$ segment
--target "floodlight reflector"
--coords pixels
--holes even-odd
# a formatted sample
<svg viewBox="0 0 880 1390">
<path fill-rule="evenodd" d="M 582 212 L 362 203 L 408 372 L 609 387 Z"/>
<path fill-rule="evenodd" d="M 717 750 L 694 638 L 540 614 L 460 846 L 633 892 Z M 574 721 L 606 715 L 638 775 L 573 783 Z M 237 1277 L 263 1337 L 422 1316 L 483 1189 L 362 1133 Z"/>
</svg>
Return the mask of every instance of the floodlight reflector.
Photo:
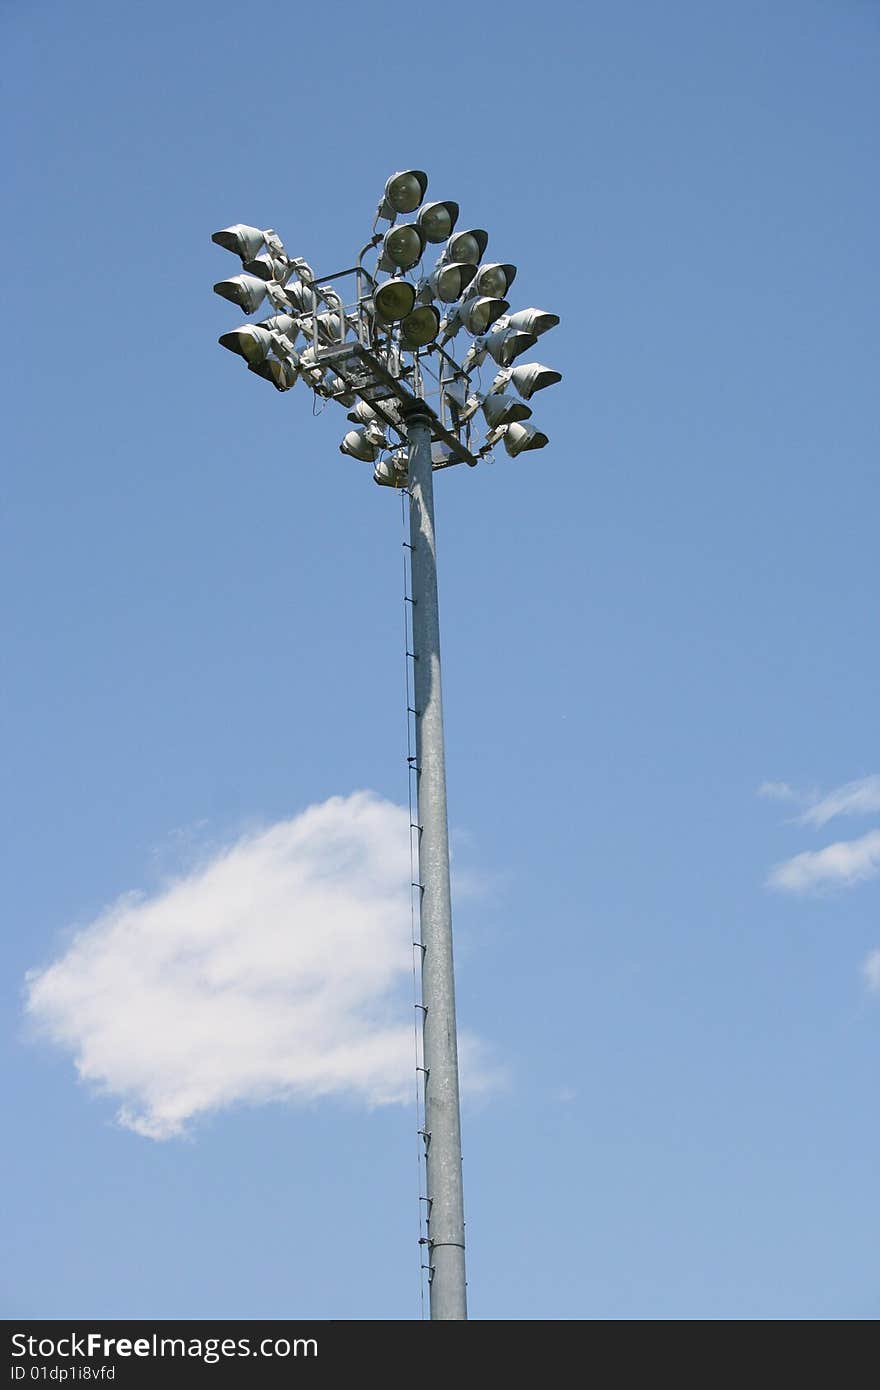
<svg viewBox="0 0 880 1390">
<path fill-rule="evenodd" d="M 214 233 L 211 238 L 214 243 L 240 256 L 243 261 L 253 259 L 265 244 L 265 238 L 262 230 L 244 224 L 236 224 Z"/>
<path fill-rule="evenodd" d="M 485 263 L 477 268 L 472 284 L 472 290 L 480 295 L 504 298 L 513 282 L 517 272 L 517 268 L 511 264 L 493 263 Z"/>
<path fill-rule="evenodd" d="M 425 238 L 419 227 L 413 223 L 401 223 L 389 229 L 384 236 L 380 264 L 384 266 L 395 266 L 404 271 L 410 269 L 420 260 L 424 250 Z"/>
<path fill-rule="evenodd" d="M 247 314 L 253 313 L 266 295 L 266 283 L 255 275 L 241 274 L 216 283 L 213 287 L 215 293 L 239 306 Z"/>
<path fill-rule="evenodd" d="M 380 206 L 378 215 L 386 220 L 393 221 L 397 213 L 409 213 L 415 211 L 424 197 L 428 183 L 428 176 L 424 171 L 416 170 L 397 171 L 389 177 L 385 185 L 384 196 Z"/>
<path fill-rule="evenodd" d="M 412 313 L 415 305 L 416 295 L 415 287 L 408 281 L 398 278 L 392 278 L 379 285 L 373 296 L 374 309 L 378 317 L 388 323 L 399 321 Z"/>
<path fill-rule="evenodd" d="M 510 307 L 504 299 L 488 297 L 477 297 L 465 300 L 458 312 L 459 319 L 468 332 L 475 336 L 484 334 L 491 326 Z"/>
<path fill-rule="evenodd" d="M 445 264 L 438 265 L 425 282 L 425 286 L 433 296 L 445 303 L 452 303 L 459 299 L 474 277 L 476 270 L 475 264 L 464 262 L 453 262 Z"/>
<path fill-rule="evenodd" d="M 497 364 L 504 367 L 511 365 L 514 359 L 535 345 L 537 338 L 532 334 L 510 327 L 495 330 L 484 338 L 481 344 Z"/>
<path fill-rule="evenodd" d="M 508 316 L 507 325 L 513 328 L 538 336 L 558 325 L 560 321 L 559 316 L 536 308 L 530 307 Z"/>
<path fill-rule="evenodd" d="M 544 447 L 549 443 L 548 436 L 530 424 L 512 423 L 506 429 L 503 436 L 504 445 L 508 454 L 513 458 L 523 451 L 536 450 Z"/>
<path fill-rule="evenodd" d="M 404 319 L 401 325 L 400 345 L 404 350 L 412 351 L 425 346 L 436 338 L 440 325 L 440 314 L 434 305 L 423 305 L 417 308 Z"/>
<path fill-rule="evenodd" d="M 269 353 L 272 345 L 271 332 L 262 326 L 246 324 L 220 336 L 218 341 L 221 346 L 243 357 L 249 365 L 261 363 Z"/>
<path fill-rule="evenodd" d="M 478 266 L 488 244 L 488 233 L 482 229 L 471 229 L 466 231 L 459 232 L 449 238 L 443 253 L 443 260 L 449 262 L 466 262 Z"/>
<path fill-rule="evenodd" d="M 516 390 L 525 400 L 529 400 L 534 393 L 560 381 L 562 377 L 561 373 L 536 362 L 519 364 L 511 369 L 509 378 Z"/>
<path fill-rule="evenodd" d="M 427 242 L 437 244 L 446 241 L 453 231 L 459 214 L 459 205 L 451 200 L 425 203 L 417 214 L 417 223 Z"/>
</svg>

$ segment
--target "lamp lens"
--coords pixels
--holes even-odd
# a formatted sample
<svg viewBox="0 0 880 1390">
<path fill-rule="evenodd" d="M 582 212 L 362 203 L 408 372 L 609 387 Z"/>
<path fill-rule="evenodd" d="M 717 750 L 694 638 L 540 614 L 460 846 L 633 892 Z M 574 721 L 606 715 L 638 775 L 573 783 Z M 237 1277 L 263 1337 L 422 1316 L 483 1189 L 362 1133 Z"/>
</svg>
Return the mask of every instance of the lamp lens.
<svg viewBox="0 0 880 1390">
<path fill-rule="evenodd" d="M 385 249 L 388 256 L 393 263 L 402 269 L 408 268 L 416 264 L 422 253 L 422 241 L 416 228 L 411 225 L 404 225 L 393 228 L 385 237 Z"/>
<path fill-rule="evenodd" d="M 480 293 L 487 296 L 502 297 L 508 288 L 507 275 L 501 265 L 487 267 L 479 276 L 479 289 Z"/>
<path fill-rule="evenodd" d="M 422 192 L 419 180 L 411 173 L 405 172 L 390 179 L 386 188 L 386 195 L 389 202 L 396 211 L 406 213 L 415 210 L 421 200 Z"/>
<path fill-rule="evenodd" d="M 375 293 L 374 302 L 376 313 L 387 322 L 393 322 L 404 318 L 412 311 L 415 301 L 415 287 L 408 282 L 401 280 L 389 280 L 382 284 Z"/>
<path fill-rule="evenodd" d="M 454 240 L 451 251 L 455 260 L 471 263 L 475 265 L 480 261 L 480 248 L 476 239 L 469 233 L 463 233 Z"/>
<path fill-rule="evenodd" d="M 418 308 L 404 319 L 401 329 L 402 335 L 401 342 L 404 347 L 413 348 L 422 347 L 433 341 L 439 329 L 439 314 L 433 306 L 428 305 Z"/>
<path fill-rule="evenodd" d="M 442 202 L 429 209 L 420 219 L 420 224 L 428 240 L 432 242 L 441 242 L 448 238 L 452 230 L 452 219 L 448 209 Z"/>
</svg>

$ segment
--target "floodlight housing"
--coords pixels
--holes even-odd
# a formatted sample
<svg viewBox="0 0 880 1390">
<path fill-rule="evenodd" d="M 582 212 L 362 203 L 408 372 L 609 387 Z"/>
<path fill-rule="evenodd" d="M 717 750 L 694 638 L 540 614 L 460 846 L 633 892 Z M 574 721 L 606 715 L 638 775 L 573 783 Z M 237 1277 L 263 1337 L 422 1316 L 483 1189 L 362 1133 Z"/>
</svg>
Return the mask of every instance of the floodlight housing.
<svg viewBox="0 0 880 1390">
<path fill-rule="evenodd" d="M 504 298 L 516 277 L 517 267 L 511 264 L 495 263 L 486 263 L 477 267 L 471 286 L 472 292 L 481 295 Z"/>
<path fill-rule="evenodd" d="M 415 288 L 409 281 L 396 277 L 380 283 L 373 294 L 373 304 L 376 316 L 388 324 L 405 318 L 415 308 L 416 294 Z"/>
<path fill-rule="evenodd" d="M 369 441 L 364 428 L 360 427 L 347 432 L 339 446 L 340 452 L 364 462 L 373 463 L 377 459 L 378 447 Z"/>
<path fill-rule="evenodd" d="M 269 381 L 281 392 L 291 389 L 299 378 L 299 371 L 294 363 L 269 357 L 261 362 L 247 364 L 249 370 Z"/>
<path fill-rule="evenodd" d="M 468 262 L 450 262 L 445 264 L 438 264 L 434 271 L 420 286 L 420 296 L 427 294 L 446 303 L 451 303 L 458 300 L 472 281 L 476 272 L 476 266 Z"/>
<path fill-rule="evenodd" d="M 341 342 L 343 333 L 343 320 L 342 315 L 335 311 L 329 310 L 316 315 L 316 319 L 319 337 L 328 342 Z M 307 318 L 305 325 L 307 332 L 309 323 Z"/>
<path fill-rule="evenodd" d="M 528 419 L 532 413 L 530 407 L 513 395 L 501 394 L 490 394 L 482 402 L 482 410 L 487 423 L 490 429 L 494 429 L 501 425 L 507 425 Z"/>
<path fill-rule="evenodd" d="M 525 400 L 529 400 L 535 392 L 546 388 L 562 379 L 561 373 L 536 362 L 521 363 L 498 375 L 497 382 L 503 375 L 504 379 L 499 385 L 506 385 L 509 380 L 517 391 Z"/>
<path fill-rule="evenodd" d="M 274 281 L 283 285 L 293 272 L 290 262 L 284 257 L 273 256 L 270 252 L 265 252 L 244 262 L 244 270 L 266 281 Z"/>
<path fill-rule="evenodd" d="M 478 350 L 484 348 L 498 365 L 506 367 L 511 365 L 516 358 L 536 344 L 537 336 L 511 327 L 501 327 L 490 333 L 474 345 Z"/>
<path fill-rule="evenodd" d="M 392 455 L 388 460 L 381 460 L 377 463 L 373 473 L 373 479 L 377 484 L 400 489 L 406 486 L 407 478 L 407 465 L 405 452 L 403 458 L 403 466 L 399 467 L 395 462 L 397 455 Z"/>
<path fill-rule="evenodd" d="M 250 364 L 261 363 L 268 355 L 272 346 L 271 334 L 268 329 L 259 325 L 245 324 L 220 336 L 218 340 L 220 345 L 242 357 Z"/>
<path fill-rule="evenodd" d="M 532 307 L 516 312 L 508 316 L 505 325 L 538 336 L 558 325 L 560 321 L 559 316 L 536 308 Z"/>
<path fill-rule="evenodd" d="M 466 262 L 478 266 L 486 249 L 488 242 L 488 233 L 482 229 L 471 229 L 456 233 L 448 239 L 441 259 L 448 262 Z"/>
<path fill-rule="evenodd" d="M 436 338 L 440 327 L 440 315 L 435 305 L 420 305 L 401 322 L 400 347 L 407 351 L 412 351 L 425 346 Z"/>
<path fill-rule="evenodd" d="M 417 216 L 417 223 L 427 242 L 434 244 L 445 242 L 453 231 L 459 215 L 459 205 L 451 200 L 425 203 L 420 209 Z"/>
<path fill-rule="evenodd" d="M 379 419 L 373 408 L 365 401 L 360 398 L 349 412 L 347 418 L 353 423 L 367 425 L 373 423 L 379 424 Z"/>
<path fill-rule="evenodd" d="M 266 283 L 255 275 L 241 274 L 216 283 L 213 287 L 214 292 L 233 303 L 237 304 L 244 312 L 249 314 L 255 311 L 266 295 Z"/>
<path fill-rule="evenodd" d="M 543 448 L 549 443 L 548 436 L 530 424 L 518 423 L 513 423 L 508 425 L 504 432 L 503 439 L 506 451 L 511 457 L 515 457 L 522 452 Z"/>
<path fill-rule="evenodd" d="M 423 200 L 428 184 L 428 176 L 424 171 L 416 170 L 397 171 L 389 177 L 385 185 L 384 194 L 377 213 L 377 218 L 393 222 L 397 214 L 413 212 Z"/>
<path fill-rule="evenodd" d="M 317 297 L 310 285 L 298 279 L 286 285 L 283 292 L 286 299 L 298 313 L 312 313 L 317 306 Z"/>
<path fill-rule="evenodd" d="M 425 237 L 416 223 L 401 223 L 390 228 L 383 238 L 380 265 L 383 269 L 397 268 L 406 271 L 418 263 L 424 251 Z"/>
<path fill-rule="evenodd" d="M 505 313 L 509 305 L 504 299 L 491 297 L 478 296 L 464 301 L 458 311 L 458 316 L 465 329 L 474 336 L 485 334 L 495 321 Z"/>
<path fill-rule="evenodd" d="M 236 224 L 214 233 L 211 238 L 214 243 L 240 256 L 243 261 L 253 259 L 258 254 L 265 243 L 264 233 L 260 229 L 243 224 Z"/>
</svg>

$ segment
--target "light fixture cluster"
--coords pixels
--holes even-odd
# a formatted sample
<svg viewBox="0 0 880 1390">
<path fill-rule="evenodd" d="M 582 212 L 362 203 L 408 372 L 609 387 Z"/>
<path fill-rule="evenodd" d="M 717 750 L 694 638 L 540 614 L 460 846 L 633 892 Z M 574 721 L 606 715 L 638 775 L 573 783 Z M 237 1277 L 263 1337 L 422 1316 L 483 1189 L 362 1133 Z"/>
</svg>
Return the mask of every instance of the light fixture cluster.
<svg viewBox="0 0 880 1390">
<path fill-rule="evenodd" d="M 460 207 L 453 201 L 425 201 L 429 178 L 421 170 L 404 170 L 389 176 L 377 209 L 372 238 L 360 253 L 356 267 L 320 278 L 303 258 L 290 258 L 275 230 L 236 224 L 213 234 L 212 241 L 240 257 L 242 272 L 214 285 L 215 292 L 252 315 L 265 303 L 273 313 L 220 335 L 219 344 L 242 357 L 250 370 L 285 392 L 301 380 L 319 396 L 343 404 L 352 425 L 339 446 L 343 453 L 374 465 L 375 482 L 401 488 L 407 481 L 405 405 L 418 398 L 430 407 L 435 468 L 484 460 L 501 440 L 510 456 L 546 446 L 547 436 L 529 422 L 533 393 L 561 380 L 560 373 L 538 362 L 519 361 L 560 318 L 536 307 L 511 312 L 508 295 L 517 273 L 516 265 L 487 260 L 488 233 L 479 227 L 456 231 Z M 345 304 L 336 282 L 354 277 L 355 296 Z M 488 387 L 481 386 L 480 374 L 488 357 L 498 370 Z M 424 260 L 428 246 L 441 247 L 435 266 L 426 270 Z"/>
</svg>

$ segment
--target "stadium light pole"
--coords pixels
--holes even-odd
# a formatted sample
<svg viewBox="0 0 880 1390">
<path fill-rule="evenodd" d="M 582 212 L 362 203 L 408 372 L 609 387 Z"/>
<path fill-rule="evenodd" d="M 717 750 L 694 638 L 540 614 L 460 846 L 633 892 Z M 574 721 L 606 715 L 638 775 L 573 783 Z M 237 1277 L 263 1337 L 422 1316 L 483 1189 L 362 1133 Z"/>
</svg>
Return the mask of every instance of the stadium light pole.
<svg viewBox="0 0 880 1390">
<path fill-rule="evenodd" d="M 467 1319 L 461 1132 L 433 484 L 434 473 L 461 462 L 475 467 L 502 439 L 510 457 L 546 446 L 548 436 L 524 422 L 532 412 L 523 402 L 561 376 L 538 362 L 511 366 L 559 318 L 533 307 L 510 315 L 505 295 L 516 274 L 516 266 L 482 261 L 489 237 L 482 228 L 454 233 L 459 211 L 456 202 L 424 202 L 428 179 L 421 170 L 405 170 L 389 176 L 376 213 L 372 236 L 353 267 L 318 278 L 306 260 L 289 257 L 277 233 L 238 223 L 212 235 L 214 242 L 240 256 L 243 272 L 214 286 L 216 292 L 251 314 L 267 299 L 276 312 L 265 320 L 221 335 L 220 344 L 245 359 L 249 369 L 285 392 L 301 380 L 318 395 L 350 408 L 351 429 L 340 444 L 341 452 L 373 464 L 376 483 L 408 492 L 411 617 L 415 752 L 409 763 L 415 779 L 418 842 L 419 948 L 421 957 L 422 1085 L 427 1261 L 431 1320 Z M 486 390 L 479 390 L 479 370 L 488 355 L 501 369 Z M 444 245 L 432 273 L 418 270 L 428 243 Z M 335 282 L 354 277 L 355 302 L 345 306 Z M 453 350 L 461 327 L 472 339 L 463 358 Z M 373 271 L 363 263 L 370 252 L 377 254 Z M 415 222 L 398 222 L 399 215 L 416 213 Z M 512 383 L 521 400 L 502 393 Z M 384 233 L 375 231 L 381 220 L 390 224 Z M 435 299 L 448 306 L 442 318 Z"/>
</svg>

